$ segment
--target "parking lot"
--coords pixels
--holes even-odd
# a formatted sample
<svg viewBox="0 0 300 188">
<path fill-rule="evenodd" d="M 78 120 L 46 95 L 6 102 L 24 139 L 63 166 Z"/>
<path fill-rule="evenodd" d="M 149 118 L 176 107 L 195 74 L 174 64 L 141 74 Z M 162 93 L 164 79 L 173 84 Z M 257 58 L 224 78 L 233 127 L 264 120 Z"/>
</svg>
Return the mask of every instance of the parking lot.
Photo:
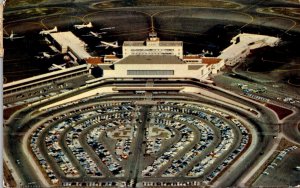
<svg viewBox="0 0 300 188">
<path fill-rule="evenodd" d="M 237 119 L 230 115 L 216 109 L 201 104 L 178 101 L 172 101 L 160 102 L 156 105 L 152 104 L 137 104 L 131 101 L 89 102 L 89 100 L 97 100 L 97 96 L 47 109 L 53 115 L 44 120 L 31 134 L 29 144 L 35 160 L 43 173 L 51 184 L 65 186 L 76 185 L 81 186 L 84 180 L 86 186 L 93 186 L 100 185 L 99 181 L 105 186 L 128 186 L 141 184 L 145 186 L 163 185 L 167 186 L 171 179 L 178 178 L 184 182 L 172 186 L 193 185 L 208 185 L 222 173 L 224 169 L 231 165 L 247 148 L 251 141 L 248 129 Z M 190 182 L 189 178 L 197 178 L 196 182 Z"/>
<path fill-rule="evenodd" d="M 298 158 L 299 160 L 300 149 L 296 146 L 291 146 L 279 151 L 278 152 L 278 153 L 273 160 L 269 163 L 267 165 L 263 172 L 262 172 L 253 185 L 256 186 L 256 185 L 267 186 L 284 186 L 286 185 L 295 186 L 299 185 L 300 165 Z"/>
</svg>

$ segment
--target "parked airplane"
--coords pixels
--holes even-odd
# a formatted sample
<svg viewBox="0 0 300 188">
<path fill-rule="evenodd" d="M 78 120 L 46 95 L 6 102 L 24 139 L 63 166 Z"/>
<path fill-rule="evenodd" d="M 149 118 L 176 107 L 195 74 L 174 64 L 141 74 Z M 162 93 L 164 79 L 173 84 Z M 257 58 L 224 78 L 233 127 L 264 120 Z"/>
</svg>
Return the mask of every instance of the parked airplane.
<svg viewBox="0 0 300 188">
<path fill-rule="evenodd" d="M 48 68 L 49 71 L 60 70 L 66 69 L 66 63 L 65 63 L 61 65 L 53 64 L 52 65 L 52 66 Z"/>
<path fill-rule="evenodd" d="M 206 52 L 203 48 L 202 53 L 201 55 L 205 56 L 208 55 L 212 56 L 213 54 L 213 52 L 209 52 L 208 49 Z"/>
<path fill-rule="evenodd" d="M 49 45 L 49 46 L 52 50 L 53 52 L 60 53 L 60 51 L 53 45 Z"/>
<path fill-rule="evenodd" d="M 113 48 L 117 48 L 121 47 L 118 45 L 118 41 L 113 42 L 109 42 L 101 41 L 101 44 L 95 47 L 105 47 L 105 49 L 109 48 L 109 47 Z"/>
<path fill-rule="evenodd" d="M 85 24 L 79 25 L 81 24 L 77 25 L 75 25 L 73 26 L 77 29 L 88 28 L 92 28 L 93 26 L 91 22 L 87 23 L 89 24 Z"/>
<path fill-rule="evenodd" d="M 16 39 L 24 38 L 24 36 L 15 37 L 16 33 L 15 35 L 13 32 L 12 30 L 11 33 L 9 37 L 2 37 L 5 39 L 10 39 L 12 42 L 15 38 Z"/>
<path fill-rule="evenodd" d="M 51 33 L 57 32 L 58 30 L 56 25 L 53 29 L 47 30 L 43 30 L 38 33 L 42 35 L 47 35 Z"/>
<path fill-rule="evenodd" d="M 89 34 L 85 35 L 81 35 L 84 36 L 90 36 L 98 38 L 102 38 L 102 35 L 99 33 L 97 33 L 90 31 Z"/>
<path fill-rule="evenodd" d="M 108 27 L 100 29 L 100 31 L 104 30 L 108 30 L 115 29 L 115 27 Z"/>
<path fill-rule="evenodd" d="M 104 35 L 108 33 L 106 32 L 102 32 L 98 33 L 100 35 Z"/>
<path fill-rule="evenodd" d="M 50 45 L 51 43 L 51 41 L 49 39 L 45 38 L 44 41 L 46 44 Z"/>
<path fill-rule="evenodd" d="M 41 52 L 42 55 L 40 56 L 34 56 L 38 59 L 44 59 L 44 58 L 48 59 L 54 56 L 55 55 L 50 55 L 49 53 L 45 52 Z"/>
</svg>

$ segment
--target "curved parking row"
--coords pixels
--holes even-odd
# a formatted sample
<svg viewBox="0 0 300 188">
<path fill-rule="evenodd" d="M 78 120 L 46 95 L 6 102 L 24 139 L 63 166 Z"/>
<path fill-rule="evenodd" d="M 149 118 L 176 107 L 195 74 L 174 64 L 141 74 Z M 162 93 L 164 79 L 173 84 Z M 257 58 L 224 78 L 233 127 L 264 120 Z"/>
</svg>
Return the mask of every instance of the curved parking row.
<svg viewBox="0 0 300 188">
<path fill-rule="evenodd" d="M 145 156 L 152 155 L 154 155 L 158 153 L 162 150 L 165 141 L 175 136 L 175 131 L 169 127 L 162 124 L 154 123 L 156 124 L 151 124 L 151 127 L 147 128 L 146 131 L 146 138 L 147 142 L 146 143 L 146 147 Z"/>
<path fill-rule="evenodd" d="M 192 149 L 182 154 L 180 158 L 176 157 L 172 162 L 171 166 L 162 174 L 162 177 L 172 177 L 185 174 L 188 177 L 205 177 L 205 183 L 208 183 L 233 161 L 245 148 L 248 143 L 249 145 L 249 135 L 248 131 L 239 121 L 228 114 L 210 107 L 204 106 L 197 104 L 181 102 L 161 102 L 160 105 L 156 106 L 155 111 L 152 115 L 154 117 L 158 117 L 165 120 L 156 119 L 156 121 L 169 126 L 167 122 L 175 123 L 177 120 L 190 126 L 195 127 L 200 131 L 200 139 L 198 143 L 196 143 Z M 142 174 L 150 176 L 156 173 L 152 171 L 158 170 L 170 160 L 170 156 L 174 156 L 174 153 L 167 151 L 159 157 L 149 167 L 148 165 Z"/>
<path fill-rule="evenodd" d="M 204 153 L 207 153 L 207 149 L 211 148 L 211 147 L 219 142 L 215 135 L 216 134 L 207 124 L 200 120 L 191 116 L 192 117 L 188 117 L 188 121 L 191 123 L 191 126 L 197 127 L 200 131 L 201 134 L 199 142 L 195 144 L 193 148 L 182 156 L 180 159 L 175 160 L 172 164 L 171 168 L 170 168 L 165 172 L 164 173 L 165 176 L 176 176 L 180 173 L 181 173 L 183 169 L 187 167 L 194 161 Z M 181 119 L 185 116 L 181 115 L 179 116 Z"/>
<path fill-rule="evenodd" d="M 84 168 L 87 175 L 96 176 L 101 176 L 103 175 L 101 171 L 96 163 L 85 150 L 80 143 L 79 139 L 79 135 L 83 132 L 82 131 L 92 124 L 88 122 L 83 122 L 71 127 L 70 131 L 67 132 L 66 136 L 66 140 L 68 148 L 70 149 L 73 155 L 79 161 L 80 165 Z M 87 118 L 84 116 L 89 115 L 87 116 L 95 115 L 96 111 L 92 111 L 92 112 L 86 114 L 86 113 L 82 115 L 77 119 L 81 121 L 81 118 Z"/>
<path fill-rule="evenodd" d="M 56 184 L 60 181 L 59 180 L 53 171 L 53 170 L 49 164 L 41 153 L 40 148 L 37 146 L 38 138 L 39 137 L 41 133 L 45 128 L 48 124 L 49 123 L 44 123 L 46 124 L 43 124 L 35 130 L 36 131 L 32 133 L 30 141 L 30 146 L 40 165 L 44 170 L 51 181 L 52 184 Z"/>
<path fill-rule="evenodd" d="M 234 141 L 238 141 L 233 133 L 233 129 L 226 123 L 218 118 L 215 118 L 216 122 L 214 125 L 220 129 L 221 133 L 221 141 L 213 150 L 213 151 L 206 155 L 204 159 L 199 163 L 193 167 L 193 168 L 188 174 L 188 176 L 199 176 L 203 175 L 206 171 L 214 165 L 215 161 L 225 154 L 225 152 L 229 150 L 232 146 Z"/>
<path fill-rule="evenodd" d="M 78 170 L 73 164 L 68 156 L 67 156 L 59 143 L 59 140 L 60 136 L 64 130 L 70 126 L 64 122 L 60 122 L 62 123 L 57 124 L 50 128 L 53 128 L 47 132 L 47 136 L 45 138 L 45 143 L 48 151 L 48 155 L 50 155 L 55 161 L 58 165 L 60 169 L 64 172 L 65 176 L 70 177 L 78 176 L 79 174 Z"/>
<path fill-rule="evenodd" d="M 240 141 L 238 146 L 223 160 L 221 164 L 219 164 L 217 168 L 209 174 L 203 182 L 205 184 L 207 184 L 213 180 L 218 176 L 220 175 L 220 174 L 228 165 L 233 164 L 234 161 L 241 153 L 242 152 L 246 150 L 247 145 L 249 145 L 251 141 L 251 135 L 250 135 L 248 130 L 242 124 L 239 120 L 232 118 L 231 120 L 238 128 L 242 136 L 241 141 Z"/>
<path fill-rule="evenodd" d="M 89 146 L 93 149 L 99 158 L 106 166 L 111 173 L 117 177 L 121 177 L 125 175 L 125 171 L 120 163 L 123 160 L 127 159 L 130 151 L 129 148 L 131 141 L 125 140 L 126 144 L 122 145 L 125 147 L 121 148 L 118 148 L 121 153 L 119 156 L 116 149 L 114 153 L 110 152 L 108 148 L 102 143 L 100 141 L 101 138 L 105 137 L 104 134 L 108 132 L 106 131 L 109 129 L 117 129 L 124 126 L 124 125 L 128 126 L 131 124 L 132 120 L 131 118 L 132 112 L 123 112 L 120 116 L 124 117 L 128 117 L 128 119 L 111 119 L 111 122 L 107 123 L 103 125 L 97 126 L 91 129 L 87 135 L 87 142 Z M 119 140 L 117 140 L 116 143 L 115 147 L 119 147 Z M 127 158 L 123 156 L 127 154 Z"/>
<path fill-rule="evenodd" d="M 178 121 L 176 121 L 169 126 L 171 126 L 178 130 L 181 134 L 180 140 L 176 143 L 172 145 L 170 149 L 157 158 L 156 158 L 152 164 L 152 165 L 147 166 L 142 172 L 143 176 L 151 176 L 153 175 L 165 165 L 169 162 L 169 160 L 177 155 L 180 151 L 181 150 L 191 144 L 192 140 L 193 140 L 194 136 L 190 136 L 194 133 L 193 132 L 187 125 Z M 153 112 L 152 117 L 158 116 L 163 119 L 155 119 L 155 124 L 165 124 L 166 122 L 165 118 L 169 118 L 164 114 L 160 113 L 154 113 Z"/>
<path fill-rule="evenodd" d="M 101 120 L 116 119 L 121 118 L 121 113 L 117 111 L 122 110 L 122 107 L 118 106 L 113 107 L 106 107 L 106 110 L 100 109 L 96 109 L 96 110 L 77 115 L 71 119 L 76 122 L 83 120 L 83 122 L 75 125 L 68 131 L 66 140 L 68 147 L 72 150 L 72 155 L 76 157 L 80 164 L 80 166 L 84 167 L 86 174 L 92 176 L 101 176 L 103 175 L 97 164 L 90 156 L 81 145 L 80 142 L 79 137 L 82 131 L 93 125 L 93 123 L 97 123 Z M 114 171 L 119 169 L 119 165 L 111 160 L 109 160 L 105 163 L 110 171 Z M 111 127 L 109 123 L 106 127 L 107 128 Z M 104 114 L 100 117 L 99 119 L 99 114 Z M 131 116 L 128 113 L 127 116 Z"/>
<path fill-rule="evenodd" d="M 67 111 L 63 114 L 55 115 L 45 123 L 39 126 L 32 134 L 30 146 L 33 152 L 40 164 L 47 174 L 53 184 L 57 184 L 59 180 L 51 168 L 59 167 L 58 171 L 62 171 L 66 178 L 77 177 L 81 176 L 80 170 L 74 165 L 74 161 L 71 160 L 69 155 L 62 146 L 65 144 L 62 143 L 63 135 L 65 135 L 65 142 L 72 154 L 71 158 L 75 156 L 81 167 L 83 167 L 88 175 L 93 176 L 104 176 L 98 165 L 85 150 L 85 149 L 80 143 L 79 137 L 82 131 L 95 124 L 108 119 L 119 118 L 123 118 L 124 115 L 116 112 L 126 109 L 133 109 L 132 103 L 119 103 L 113 103 L 109 105 L 105 103 L 98 105 L 89 105 L 79 108 Z M 47 151 L 46 155 L 50 156 L 50 161 L 48 161 L 44 158 L 45 153 L 40 152 L 38 140 L 43 140 L 43 141 Z M 107 164 L 116 166 L 120 164 L 110 164 L 108 160 Z M 49 165 L 55 161 L 56 165 Z M 127 111 L 125 116 L 130 116 Z M 108 129 L 111 126 L 107 126 Z M 119 116 L 115 115 L 119 114 Z"/>
<path fill-rule="evenodd" d="M 207 148 L 212 146 L 212 143 L 216 144 L 217 141 L 215 137 L 217 133 L 212 130 L 212 128 L 202 121 L 192 116 L 181 114 L 176 114 L 179 112 L 174 113 L 170 112 L 163 111 L 159 112 L 155 112 L 152 117 L 158 117 L 163 119 L 158 119 L 159 122 L 166 124 L 169 126 L 173 126 L 178 129 L 180 133 L 182 128 L 177 126 L 181 124 L 179 122 L 184 123 L 182 124 L 188 127 L 194 134 L 189 134 L 187 139 L 183 138 L 182 142 L 175 143 L 175 147 L 178 146 L 178 150 L 173 150 L 171 153 L 167 151 L 162 155 L 168 155 L 171 157 L 166 157 L 167 160 L 174 160 L 169 168 L 164 172 L 162 176 L 176 176 L 192 162 L 198 156 Z M 182 150 L 187 148 L 182 143 L 188 144 L 192 144 L 193 147 L 185 152 Z M 198 130 L 200 134 L 195 133 L 196 130 Z M 164 163 L 159 157 L 158 161 L 159 160 Z M 161 109 L 164 110 L 166 109 Z M 172 147 L 171 150 L 172 151 Z"/>
</svg>

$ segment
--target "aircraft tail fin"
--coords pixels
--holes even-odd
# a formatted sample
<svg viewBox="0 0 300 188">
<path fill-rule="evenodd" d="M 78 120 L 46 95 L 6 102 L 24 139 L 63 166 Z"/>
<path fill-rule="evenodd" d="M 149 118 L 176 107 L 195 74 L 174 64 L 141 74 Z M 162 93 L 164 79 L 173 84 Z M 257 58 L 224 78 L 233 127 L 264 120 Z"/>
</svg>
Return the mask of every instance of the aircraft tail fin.
<svg viewBox="0 0 300 188">
<path fill-rule="evenodd" d="M 56 25 L 53 30 L 55 31 L 53 32 L 57 32 L 58 30 Z"/>
</svg>

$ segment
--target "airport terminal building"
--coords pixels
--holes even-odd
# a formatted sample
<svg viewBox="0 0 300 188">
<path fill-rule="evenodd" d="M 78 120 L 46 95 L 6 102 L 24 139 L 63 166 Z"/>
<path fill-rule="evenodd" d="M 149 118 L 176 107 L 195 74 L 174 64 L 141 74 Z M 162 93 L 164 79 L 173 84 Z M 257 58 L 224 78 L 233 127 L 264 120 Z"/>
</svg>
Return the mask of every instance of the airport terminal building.
<svg viewBox="0 0 300 188">
<path fill-rule="evenodd" d="M 156 34 L 157 33 L 150 33 L 149 38 L 145 41 L 125 41 L 122 48 L 123 52 L 123 59 L 115 59 L 115 61 L 104 61 L 104 63 L 98 65 L 103 71 L 103 77 L 123 77 L 146 78 L 192 78 L 205 79 L 212 73 L 217 73 L 224 65 L 223 60 L 218 58 L 210 57 L 204 57 L 196 55 L 192 56 L 183 56 L 183 41 L 160 41 Z"/>
<path fill-rule="evenodd" d="M 199 78 L 209 74 L 207 67 L 207 65 L 199 63 L 194 63 L 190 64 L 186 63 L 181 59 L 176 56 L 172 55 L 131 55 L 124 58 L 113 64 L 112 68 L 111 70 L 107 69 L 103 71 L 104 73 L 103 77 L 148 77 L 146 78 L 153 77 L 190 77 Z"/>
<path fill-rule="evenodd" d="M 49 38 L 48 38 L 61 54 L 66 54 L 65 53 L 69 54 L 74 61 L 79 61 L 88 64 L 89 73 L 93 73 L 91 68 L 100 68 L 100 73 L 96 75 L 108 78 L 187 78 L 206 79 L 212 74 L 217 74 L 225 65 L 229 66 L 233 66 L 244 60 L 245 57 L 250 54 L 251 50 L 265 46 L 274 46 L 278 44 L 280 40 L 279 38 L 262 35 L 251 34 L 243 33 L 238 35 L 231 40 L 231 45 L 222 51 L 218 57 L 205 57 L 201 55 L 183 55 L 183 41 L 161 41 L 157 36 L 157 32 L 150 32 L 146 41 L 124 41 L 122 48 L 122 58 L 118 57 L 115 55 L 106 55 L 103 57 L 91 56 L 86 50 L 87 44 L 77 37 L 72 32 L 68 31 L 66 32 L 60 32 L 50 33 Z"/>
<path fill-rule="evenodd" d="M 82 60 L 90 66 L 99 67 L 102 73 L 102 77 L 113 78 L 189 78 L 204 79 L 208 78 L 210 74 L 217 74 L 225 65 L 233 66 L 244 59 L 249 54 L 251 50 L 264 46 L 273 46 L 280 42 L 278 38 L 261 35 L 247 34 L 240 34 L 232 39 L 232 45 L 222 51 L 218 57 L 206 57 L 199 55 L 183 55 L 183 41 L 160 41 L 155 32 L 151 32 L 148 39 L 145 41 L 124 41 L 122 48 L 122 59 L 114 55 L 106 55 L 104 58 L 91 56 L 86 50 L 86 44 L 78 38 L 71 32 L 50 33 L 50 40 L 54 41 L 55 46 L 63 53 L 68 53 L 76 60 Z"/>
</svg>

